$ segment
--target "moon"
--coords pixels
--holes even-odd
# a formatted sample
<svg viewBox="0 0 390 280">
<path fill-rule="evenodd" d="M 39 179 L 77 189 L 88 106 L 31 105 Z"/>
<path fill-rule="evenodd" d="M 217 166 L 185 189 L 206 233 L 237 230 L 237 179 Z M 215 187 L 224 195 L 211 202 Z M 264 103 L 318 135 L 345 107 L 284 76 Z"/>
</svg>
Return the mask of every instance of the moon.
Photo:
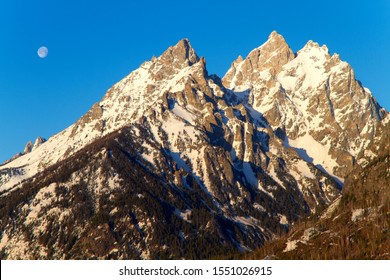
<svg viewBox="0 0 390 280">
<path fill-rule="evenodd" d="M 44 46 L 42 46 L 38 49 L 37 53 L 40 58 L 45 58 L 48 54 L 48 48 Z"/>
</svg>

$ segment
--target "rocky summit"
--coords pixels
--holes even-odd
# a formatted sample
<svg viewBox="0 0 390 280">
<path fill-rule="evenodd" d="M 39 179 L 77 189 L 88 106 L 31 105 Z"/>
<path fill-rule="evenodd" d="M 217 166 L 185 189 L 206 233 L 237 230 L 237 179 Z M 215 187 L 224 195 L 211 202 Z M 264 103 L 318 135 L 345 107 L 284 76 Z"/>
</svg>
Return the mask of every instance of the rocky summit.
<svg viewBox="0 0 390 280">
<path fill-rule="evenodd" d="M 74 124 L 46 140 L 40 138 L 28 144 L 24 151 L 0 166 L 0 201 L 1 259 L 203 259 L 227 256 L 256 249 L 286 233 L 302 219 L 320 212 L 340 197 L 345 178 L 355 169 L 371 160 L 362 156 L 367 149 L 372 149 L 388 114 L 377 102 L 369 90 L 356 80 L 351 65 L 340 60 L 338 54 L 331 55 L 326 47 L 310 41 L 295 55 L 281 35 L 273 31 L 267 41 L 247 56 L 236 60 L 223 78 L 208 74 L 205 58 L 198 56 L 187 38 L 168 48 L 160 57 L 153 57 L 109 89 L 101 101 L 94 104 L 91 109 Z"/>
</svg>

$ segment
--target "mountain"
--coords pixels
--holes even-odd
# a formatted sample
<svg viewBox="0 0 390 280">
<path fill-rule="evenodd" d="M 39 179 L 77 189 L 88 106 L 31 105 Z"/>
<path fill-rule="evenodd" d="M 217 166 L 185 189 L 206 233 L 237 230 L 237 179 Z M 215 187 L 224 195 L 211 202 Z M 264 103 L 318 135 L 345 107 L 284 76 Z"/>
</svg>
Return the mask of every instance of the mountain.
<svg viewBox="0 0 390 280">
<path fill-rule="evenodd" d="M 97 258 L 127 259 L 132 258 L 209 258 L 231 253 L 250 251 L 287 232 L 294 223 L 325 208 L 339 196 L 345 177 L 358 165 L 357 158 L 370 143 L 387 112 L 379 106 L 370 92 L 355 80 L 351 67 L 336 55 L 330 56 L 326 47 L 310 42 L 295 55 L 280 35 L 273 31 L 266 43 L 252 51 L 247 58 L 236 60 L 223 79 L 208 73 L 205 59 L 198 56 L 186 38 L 168 49 L 158 58 L 153 57 L 108 90 L 104 97 L 74 124 L 46 141 L 41 141 L 26 152 L 0 166 L 0 198 L 1 238 L 0 247 L 2 258 L 60 259 Z"/>
<path fill-rule="evenodd" d="M 354 161 L 359 152 L 365 149 L 374 135 L 377 124 L 386 114 L 385 110 L 379 106 L 369 90 L 363 87 L 361 83 L 355 79 L 354 72 L 349 64 L 340 60 L 339 55 L 330 55 L 326 46 L 320 46 L 316 43 L 310 41 L 295 55 L 289 47 L 282 36 L 273 31 L 265 44 L 251 52 L 245 60 L 240 57 L 235 61 L 223 79 L 223 84 L 227 87 L 240 92 L 249 91 L 249 104 L 257 111 L 262 113 L 274 130 L 280 128 L 286 135 L 285 142 L 292 147 L 306 150 L 308 159 L 318 167 L 342 181 L 354 166 Z"/>
</svg>

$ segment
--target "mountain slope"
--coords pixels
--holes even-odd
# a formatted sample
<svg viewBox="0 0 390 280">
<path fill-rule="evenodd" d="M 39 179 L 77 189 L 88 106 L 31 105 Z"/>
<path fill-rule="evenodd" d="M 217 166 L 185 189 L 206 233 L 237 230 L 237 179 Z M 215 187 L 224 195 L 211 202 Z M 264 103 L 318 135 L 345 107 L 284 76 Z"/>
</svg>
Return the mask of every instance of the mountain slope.
<svg viewBox="0 0 390 280">
<path fill-rule="evenodd" d="M 263 245 L 266 240 L 272 239 L 287 231 L 297 221 L 326 207 L 339 195 L 344 173 L 338 171 L 348 171 L 355 162 L 354 150 L 348 147 L 351 142 L 368 143 L 385 113 L 369 92 L 361 87 L 340 90 L 339 95 L 355 95 L 348 104 L 367 104 L 359 109 L 371 126 L 370 133 L 360 130 L 354 134 L 346 134 L 345 141 L 335 133 L 327 134 L 327 141 L 319 139 L 316 130 L 324 134 L 326 126 L 309 127 L 309 114 L 303 116 L 303 107 L 277 81 L 290 65 L 304 64 L 306 73 L 315 72 L 318 65 L 310 62 L 316 58 L 293 54 L 281 36 L 274 31 L 267 42 L 234 67 L 240 70 L 230 70 L 223 80 L 207 72 L 205 59 L 198 57 L 188 40 L 184 39 L 158 57 L 146 62 L 108 90 L 101 102 L 97 103 L 76 123 L 25 154 L 0 167 L 1 250 L 6 258 L 208 258 L 225 252 L 248 251 Z M 322 97 L 323 78 L 317 80 L 318 86 L 304 92 L 299 85 L 307 79 L 314 83 L 308 74 L 299 74 L 302 81 L 297 83 L 296 95 L 305 94 L 314 100 Z M 267 97 L 280 116 L 276 118 L 264 107 Z M 328 103 L 318 102 L 317 108 L 323 112 L 329 109 Z M 356 112 L 345 111 L 346 118 L 354 118 Z M 335 121 L 324 119 L 329 127 L 335 128 Z M 358 84 L 351 75 L 349 82 Z"/>
<path fill-rule="evenodd" d="M 390 120 L 388 116 L 378 128 L 375 140 L 368 146 L 367 151 L 374 150 L 378 153 L 372 158 L 370 153 L 370 162 L 363 167 L 357 166 L 347 179 L 345 187 L 340 198 L 336 199 L 324 212 L 298 225 L 291 233 L 277 241 L 269 243 L 262 249 L 244 258 L 315 259 L 390 259 L 390 240 L 389 236 L 390 224 Z"/>
</svg>

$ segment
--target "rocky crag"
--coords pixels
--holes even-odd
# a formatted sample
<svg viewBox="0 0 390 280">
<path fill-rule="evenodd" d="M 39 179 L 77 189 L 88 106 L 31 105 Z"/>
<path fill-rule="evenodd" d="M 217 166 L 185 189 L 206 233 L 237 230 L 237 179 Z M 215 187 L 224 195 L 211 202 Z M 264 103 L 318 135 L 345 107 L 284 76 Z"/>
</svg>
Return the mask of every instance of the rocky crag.
<svg viewBox="0 0 390 280">
<path fill-rule="evenodd" d="M 50 259 L 207 258 L 252 250 L 284 233 L 299 220 L 328 207 L 339 195 L 346 177 L 359 163 L 359 157 L 370 144 L 387 113 L 375 100 L 371 93 L 355 79 L 352 68 L 337 55 L 330 55 L 326 47 L 309 41 L 302 50 L 294 54 L 281 36 L 273 31 L 265 43 L 251 52 L 246 59 L 237 58 L 223 79 L 208 73 L 205 59 L 198 56 L 186 38 L 157 57 L 153 57 L 108 90 L 104 97 L 73 125 L 47 140 L 28 145 L 24 153 L 0 166 L 0 186 L 1 250 L 2 258 Z"/>
</svg>

